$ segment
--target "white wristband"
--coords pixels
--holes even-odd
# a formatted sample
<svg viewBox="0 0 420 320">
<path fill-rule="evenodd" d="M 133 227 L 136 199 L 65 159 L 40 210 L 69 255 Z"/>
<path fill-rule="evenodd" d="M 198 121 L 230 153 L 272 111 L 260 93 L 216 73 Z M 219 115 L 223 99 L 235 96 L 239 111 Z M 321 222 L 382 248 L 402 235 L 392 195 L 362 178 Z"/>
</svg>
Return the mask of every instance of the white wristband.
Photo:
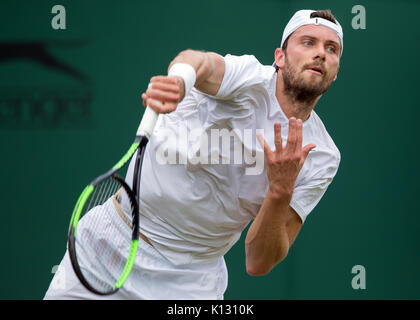
<svg viewBox="0 0 420 320">
<path fill-rule="evenodd" d="M 170 76 L 177 76 L 181 77 L 184 81 L 185 91 L 185 96 L 187 96 L 195 84 L 196 80 L 196 74 L 195 70 L 191 65 L 184 63 L 175 63 L 174 66 L 173 64 L 168 72 L 169 77 Z"/>
</svg>

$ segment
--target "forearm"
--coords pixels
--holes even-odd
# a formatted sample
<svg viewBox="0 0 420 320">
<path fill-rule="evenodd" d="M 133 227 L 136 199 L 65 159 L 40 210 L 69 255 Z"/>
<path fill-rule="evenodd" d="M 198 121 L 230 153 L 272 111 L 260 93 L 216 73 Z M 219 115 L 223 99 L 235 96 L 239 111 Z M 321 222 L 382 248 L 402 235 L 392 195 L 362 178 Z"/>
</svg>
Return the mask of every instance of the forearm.
<svg viewBox="0 0 420 320">
<path fill-rule="evenodd" d="M 287 225 L 291 215 L 289 207 L 289 201 L 287 197 L 275 196 L 269 191 L 255 219 L 249 229 L 245 241 L 247 272 L 251 275 L 260 275 L 267 274 L 275 265 L 286 257 L 290 246 L 289 236 L 288 234 Z"/>
<path fill-rule="evenodd" d="M 168 70 L 176 63 L 185 63 L 191 65 L 196 72 L 196 76 L 195 87 L 202 92 L 212 95 L 216 95 L 223 79 L 225 67 L 223 58 L 219 55 L 215 53 L 192 50 L 185 50 L 178 54 L 170 64 Z"/>
</svg>

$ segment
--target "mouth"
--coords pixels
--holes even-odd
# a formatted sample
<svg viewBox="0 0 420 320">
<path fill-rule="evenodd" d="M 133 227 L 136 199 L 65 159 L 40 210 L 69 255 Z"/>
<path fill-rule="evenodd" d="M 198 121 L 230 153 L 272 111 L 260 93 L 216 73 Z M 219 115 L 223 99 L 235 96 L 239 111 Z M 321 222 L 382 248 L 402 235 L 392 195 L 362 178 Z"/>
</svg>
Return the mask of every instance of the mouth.
<svg viewBox="0 0 420 320">
<path fill-rule="evenodd" d="M 324 74 L 323 73 L 323 72 L 322 68 L 318 67 L 309 67 L 307 70 L 312 73 L 320 75 Z"/>
</svg>

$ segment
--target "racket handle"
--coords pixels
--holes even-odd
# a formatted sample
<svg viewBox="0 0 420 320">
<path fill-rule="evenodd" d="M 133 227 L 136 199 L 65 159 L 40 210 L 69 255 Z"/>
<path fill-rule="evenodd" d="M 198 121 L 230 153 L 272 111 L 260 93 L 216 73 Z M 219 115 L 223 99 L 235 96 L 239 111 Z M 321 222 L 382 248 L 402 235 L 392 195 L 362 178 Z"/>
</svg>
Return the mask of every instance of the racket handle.
<svg viewBox="0 0 420 320">
<path fill-rule="evenodd" d="M 158 118 L 159 114 L 154 111 L 153 109 L 148 106 L 147 106 L 137 131 L 136 136 L 138 137 L 140 136 L 144 136 L 149 140 L 152 134 Z M 148 89 L 152 87 L 152 83 L 149 83 L 148 88 Z"/>
<path fill-rule="evenodd" d="M 144 136 L 148 139 L 150 139 L 150 135 L 151 136 L 157 121 L 159 114 L 149 107 L 147 107 L 145 111 L 140 124 L 138 128 L 136 136 Z"/>
</svg>

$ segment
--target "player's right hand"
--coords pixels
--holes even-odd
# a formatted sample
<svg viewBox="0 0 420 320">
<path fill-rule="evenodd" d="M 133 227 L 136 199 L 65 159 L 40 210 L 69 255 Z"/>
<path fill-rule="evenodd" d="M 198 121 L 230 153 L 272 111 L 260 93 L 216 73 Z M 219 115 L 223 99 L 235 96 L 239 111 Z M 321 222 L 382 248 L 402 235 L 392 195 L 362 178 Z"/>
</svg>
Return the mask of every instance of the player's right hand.
<svg viewBox="0 0 420 320">
<path fill-rule="evenodd" d="M 146 92 L 142 94 L 143 105 L 150 107 L 158 113 L 169 113 L 175 110 L 178 104 L 184 96 L 185 89 L 184 86 L 184 82 L 182 78 L 175 76 L 156 76 L 151 78 L 149 87 Z"/>
</svg>

